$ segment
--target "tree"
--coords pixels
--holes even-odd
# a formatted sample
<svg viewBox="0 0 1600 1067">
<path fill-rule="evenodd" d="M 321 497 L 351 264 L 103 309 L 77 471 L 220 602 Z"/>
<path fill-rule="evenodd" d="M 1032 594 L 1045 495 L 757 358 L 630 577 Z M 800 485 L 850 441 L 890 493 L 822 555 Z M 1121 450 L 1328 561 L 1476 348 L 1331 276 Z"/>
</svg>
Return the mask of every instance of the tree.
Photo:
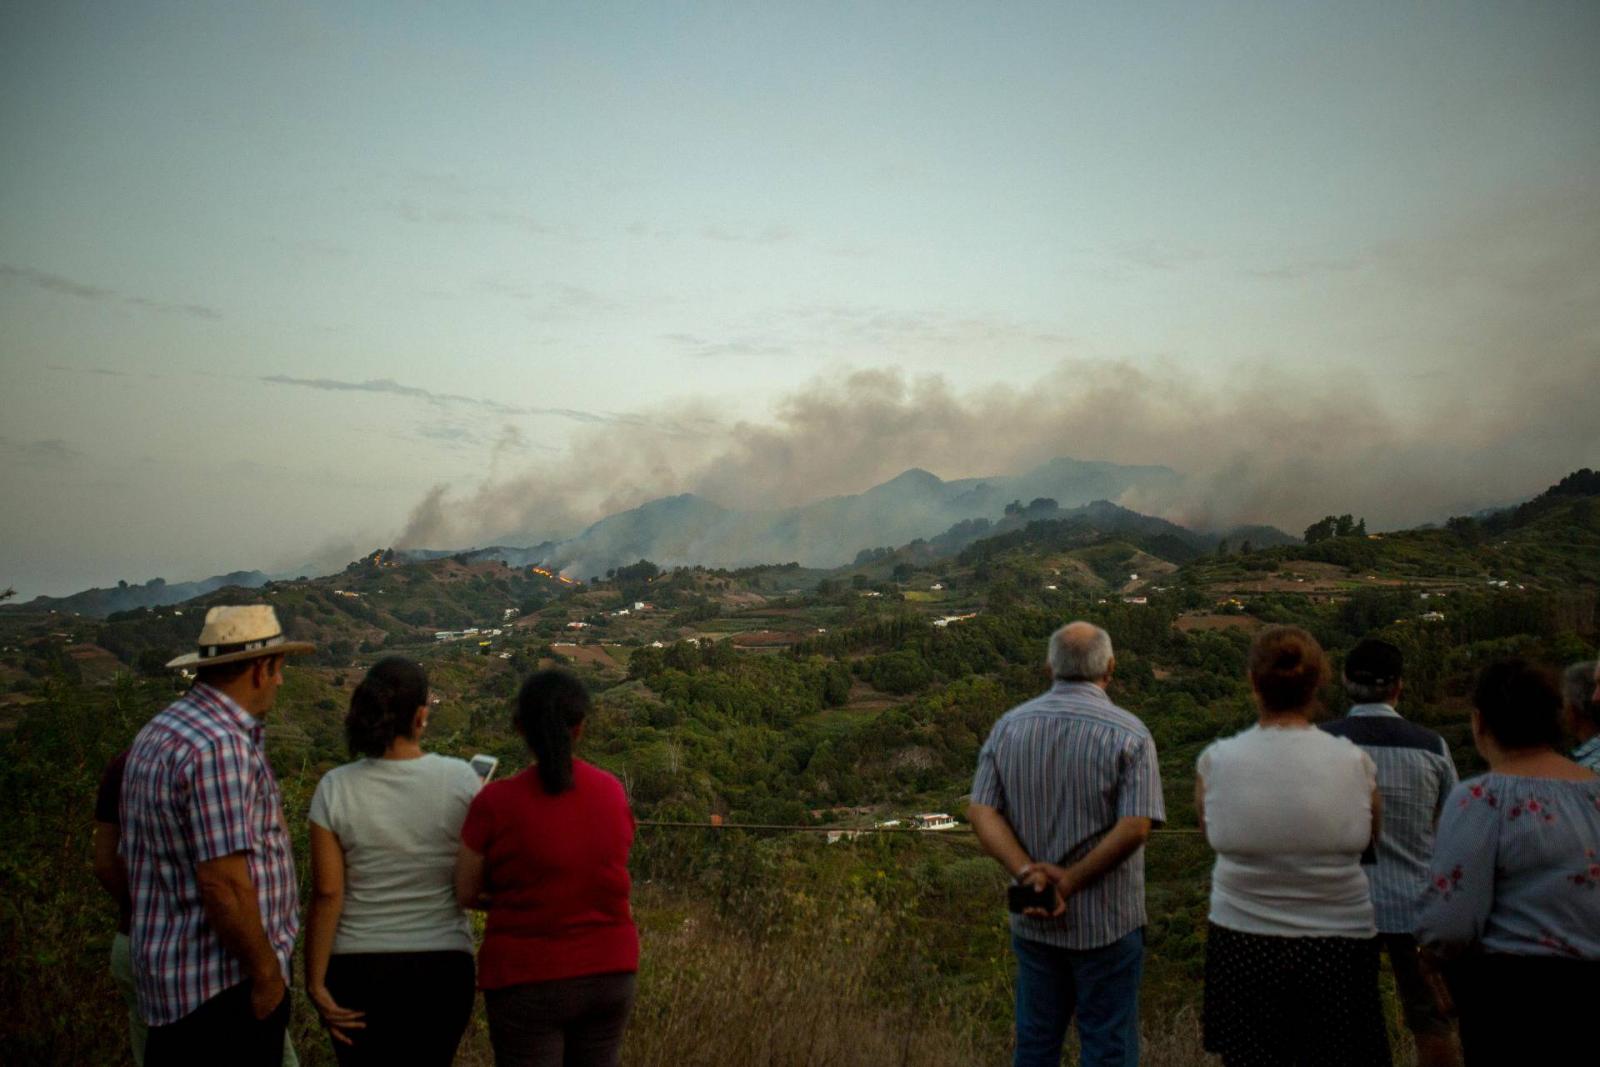
<svg viewBox="0 0 1600 1067">
<path fill-rule="evenodd" d="M 1334 537 L 1338 521 L 1334 516 L 1329 515 L 1306 528 L 1303 535 L 1305 544 L 1313 544 Z"/>
<path fill-rule="evenodd" d="M 1474 545 L 1482 541 L 1483 533 L 1480 524 L 1476 519 L 1470 516 L 1455 516 L 1448 519 L 1446 523 L 1446 530 L 1466 544 Z"/>
</svg>

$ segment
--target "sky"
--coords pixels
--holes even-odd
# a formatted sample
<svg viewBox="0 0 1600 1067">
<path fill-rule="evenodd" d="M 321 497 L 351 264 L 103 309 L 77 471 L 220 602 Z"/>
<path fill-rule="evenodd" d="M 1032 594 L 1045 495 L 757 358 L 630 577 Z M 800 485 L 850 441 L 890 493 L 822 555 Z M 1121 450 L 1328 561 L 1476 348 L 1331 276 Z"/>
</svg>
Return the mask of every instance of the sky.
<svg viewBox="0 0 1600 1067">
<path fill-rule="evenodd" d="M 1267 521 L 1295 530 L 1328 511 L 1365 513 L 1375 526 L 1416 523 L 1532 495 L 1578 466 L 1599 466 L 1600 198 L 1600 5 L 1573 4 L 450 4 L 226 5 L 19 0 L 0 8 L 0 579 L 24 597 L 159 576 L 175 582 L 239 568 L 331 567 L 381 544 L 534 543 L 656 496 L 695 490 L 731 506 L 777 506 L 865 488 L 914 465 L 948 478 L 1010 472 L 1057 455 L 1169 465 L 1188 477 L 1182 498 L 1127 502 L 1188 522 Z"/>
</svg>

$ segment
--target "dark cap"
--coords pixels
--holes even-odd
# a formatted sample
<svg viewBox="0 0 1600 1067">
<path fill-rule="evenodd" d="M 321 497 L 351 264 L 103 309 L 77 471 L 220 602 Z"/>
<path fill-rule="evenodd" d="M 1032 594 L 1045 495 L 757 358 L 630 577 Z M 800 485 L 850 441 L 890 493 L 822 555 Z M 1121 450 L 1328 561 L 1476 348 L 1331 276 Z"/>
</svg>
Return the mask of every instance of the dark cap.
<svg viewBox="0 0 1600 1067">
<path fill-rule="evenodd" d="M 1403 670 L 1403 655 L 1399 648 L 1388 642 L 1375 639 L 1368 639 L 1360 642 L 1346 657 L 1344 664 L 1344 675 L 1349 681 L 1364 685 L 1377 687 L 1390 686 L 1400 680 Z"/>
</svg>

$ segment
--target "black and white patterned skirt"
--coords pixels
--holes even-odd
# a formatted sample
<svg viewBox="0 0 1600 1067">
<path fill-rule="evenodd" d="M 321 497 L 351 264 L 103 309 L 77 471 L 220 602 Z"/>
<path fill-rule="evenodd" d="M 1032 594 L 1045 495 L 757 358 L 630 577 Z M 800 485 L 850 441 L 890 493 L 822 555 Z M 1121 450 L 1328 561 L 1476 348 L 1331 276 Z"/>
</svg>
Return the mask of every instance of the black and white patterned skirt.
<svg viewBox="0 0 1600 1067">
<path fill-rule="evenodd" d="M 1379 948 L 1377 938 L 1289 937 L 1248 934 L 1208 923 L 1203 1010 L 1205 1049 L 1222 1056 L 1227 1067 L 1280 1067 L 1287 1065 L 1362 1067 L 1392 1064 L 1378 984 Z"/>
</svg>

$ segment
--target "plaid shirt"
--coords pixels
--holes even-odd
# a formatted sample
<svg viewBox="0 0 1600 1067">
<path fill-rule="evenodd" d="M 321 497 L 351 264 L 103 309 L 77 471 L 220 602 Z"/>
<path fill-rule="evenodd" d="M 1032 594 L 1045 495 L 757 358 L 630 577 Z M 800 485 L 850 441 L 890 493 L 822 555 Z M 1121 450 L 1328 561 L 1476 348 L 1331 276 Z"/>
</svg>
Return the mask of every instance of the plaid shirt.
<svg viewBox="0 0 1600 1067">
<path fill-rule="evenodd" d="M 120 851 L 126 865 L 133 907 L 131 944 L 140 1015 L 153 1027 L 173 1023 L 246 978 L 241 961 L 228 953 L 205 917 L 195 865 L 236 853 L 245 853 L 263 927 L 288 980 L 290 959 L 298 928 L 298 896 L 290 841 L 285 827 L 280 791 L 262 750 L 262 723 L 221 692 L 199 683 L 140 730 L 129 753 L 122 793 Z"/>
<path fill-rule="evenodd" d="M 1325 732 L 1348 739 L 1362 748 L 1374 761 L 1383 806 L 1381 830 L 1375 852 L 1375 863 L 1365 863 L 1378 932 L 1410 934 L 1429 881 L 1429 866 L 1434 851 L 1436 823 L 1458 778 L 1448 746 L 1439 734 L 1406 720 L 1386 704 L 1354 705 L 1343 719 L 1318 724 Z"/>
<path fill-rule="evenodd" d="M 1166 818 L 1155 743 L 1146 727 L 1135 716 L 1113 704 L 1104 691 L 1094 684 L 1057 681 L 1050 691 L 1003 714 L 980 749 L 971 802 L 996 808 L 1006 819 L 1024 850 L 1034 861 L 1075 863 L 1092 850 L 1122 817 L 1146 817 L 1159 826 Z M 1143 847 L 1100 879 L 1071 896 L 1064 916 L 1047 920 L 1012 914 L 1011 929 L 1020 938 L 1074 950 L 1104 947 L 1146 924 Z"/>
</svg>

